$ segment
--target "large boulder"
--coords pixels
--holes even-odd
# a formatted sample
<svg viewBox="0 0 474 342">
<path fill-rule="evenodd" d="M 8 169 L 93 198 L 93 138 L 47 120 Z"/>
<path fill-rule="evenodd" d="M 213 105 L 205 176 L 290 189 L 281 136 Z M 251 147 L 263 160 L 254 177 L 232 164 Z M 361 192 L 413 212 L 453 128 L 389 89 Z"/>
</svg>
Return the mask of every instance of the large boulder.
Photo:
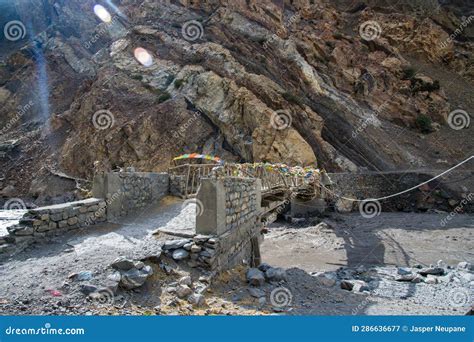
<svg viewBox="0 0 474 342">
<path fill-rule="evenodd" d="M 153 269 L 149 266 L 145 266 L 141 269 L 133 268 L 127 271 L 122 273 L 122 276 L 120 282 L 120 286 L 125 289 L 129 290 L 134 289 L 140 287 L 145 283 L 149 276 L 153 275 Z"/>
<path fill-rule="evenodd" d="M 285 281 L 286 279 L 286 272 L 284 269 L 280 268 L 275 268 L 271 267 L 266 270 L 264 275 L 266 280 L 273 282 Z"/>
<path fill-rule="evenodd" d="M 117 270 L 122 271 L 126 271 L 130 270 L 135 267 L 135 262 L 132 260 L 121 257 L 119 258 L 117 258 L 111 265 L 111 267 Z"/>
<path fill-rule="evenodd" d="M 250 268 L 247 272 L 246 277 L 249 284 L 255 286 L 260 286 L 264 285 L 265 281 L 265 278 L 264 273 L 257 268 Z"/>
</svg>

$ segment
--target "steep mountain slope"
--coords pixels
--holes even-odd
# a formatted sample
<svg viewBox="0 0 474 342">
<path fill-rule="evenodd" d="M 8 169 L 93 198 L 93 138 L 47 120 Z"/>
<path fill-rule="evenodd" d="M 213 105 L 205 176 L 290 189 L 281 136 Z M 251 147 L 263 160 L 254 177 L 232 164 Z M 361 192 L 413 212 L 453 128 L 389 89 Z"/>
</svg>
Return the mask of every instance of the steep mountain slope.
<svg viewBox="0 0 474 342">
<path fill-rule="evenodd" d="M 201 152 L 219 155 L 227 161 L 266 161 L 319 166 L 332 171 L 427 169 L 442 169 L 473 153 L 472 126 L 457 131 L 448 124 L 449 113 L 458 109 L 473 113 L 472 7 L 467 3 L 449 2 L 438 8 L 407 8 L 407 2 L 365 1 L 224 1 L 105 1 L 101 4 L 110 12 L 110 23 L 102 23 L 93 11 L 95 1 L 30 0 L 18 2 L 4 11 L 3 27 L 14 20 L 23 24 L 24 37 L 2 37 L 0 52 L 3 60 L 0 66 L 0 121 L 4 127 L 0 132 L 3 197 L 31 195 L 43 201 L 66 190 L 74 190 L 75 183 L 64 179 L 57 185 L 57 174 L 66 174 L 76 178 L 91 179 L 95 170 L 131 166 L 145 170 L 165 170 L 173 156 L 186 152 Z M 459 27 L 463 28 L 451 41 L 447 39 Z M 144 57 L 144 66 L 134 57 Z"/>
</svg>

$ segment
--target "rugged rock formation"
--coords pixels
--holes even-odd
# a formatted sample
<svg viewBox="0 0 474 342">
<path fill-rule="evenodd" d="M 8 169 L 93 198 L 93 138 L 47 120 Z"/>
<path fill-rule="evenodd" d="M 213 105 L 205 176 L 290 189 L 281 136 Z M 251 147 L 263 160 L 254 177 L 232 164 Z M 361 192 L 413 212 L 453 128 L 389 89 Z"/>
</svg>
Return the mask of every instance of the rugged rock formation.
<svg viewBox="0 0 474 342">
<path fill-rule="evenodd" d="M 106 169 L 130 166 L 151 171 L 166 169 L 172 157 L 183 152 L 200 152 L 216 154 L 229 161 L 264 161 L 319 166 L 333 171 L 386 170 L 415 168 L 442 169 L 472 152 L 472 128 L 456 131 L 447 126 L 448 114 L 455 109 L 473 110 L 472 89 L 472 26 L 462 26 L 472 13 L 469 4 L 448 3 L 434 11 L 426 7 L 407 8 L 406 2 L 362 1 L 356 4 L 352 1 L 232 1 L 220 0 L 198 1 L 116 1 L 116 7 L 104 4 L 111 14 L 111 23 L 102 23 L 93 13 L 94 1 L 30 0 L 5 9 L 7 23 L 15 19 L 24 24 L 25 36 L 18 39 L 2 38 L 0 73 L 0 121 L 4 127 L 0 132 L 2 174 L 0 189 L 13 185 L 21 196 L 42 194 L 37 185 L 56 183 L 55 170 L 77 178 L 92 179 L 96 160 Z M 358 28 L 366 21 L 376 21 L 376 36 L 365 40 Z M 137 48 L 147 49 L 153 62 L 144 67 L 134 57 Z M 463 29 L 447 42 L 460 25 Z M 450 85 L 454 79 L 461 91 Z"/>
</svg>

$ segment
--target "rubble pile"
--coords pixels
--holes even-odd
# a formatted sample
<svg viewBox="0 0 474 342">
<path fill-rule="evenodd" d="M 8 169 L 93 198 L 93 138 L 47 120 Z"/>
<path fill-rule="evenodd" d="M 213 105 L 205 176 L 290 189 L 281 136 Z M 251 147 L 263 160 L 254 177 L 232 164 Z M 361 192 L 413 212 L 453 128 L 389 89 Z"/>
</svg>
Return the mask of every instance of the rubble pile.
<svg viewBox="0 0 474 342">
<path fill-rule="evenodd" d="M 162 253 L 176 261 L 185 261 L 188 266 L 192 268 L 200 267 L 212 269 L 216 260 L 216 251 L 219 246 L 219 240 L 215 237 L 203 235 L 197 235 L 191 239 L 170 240 L 165 242 L 162 248 Z"/>
</svg>

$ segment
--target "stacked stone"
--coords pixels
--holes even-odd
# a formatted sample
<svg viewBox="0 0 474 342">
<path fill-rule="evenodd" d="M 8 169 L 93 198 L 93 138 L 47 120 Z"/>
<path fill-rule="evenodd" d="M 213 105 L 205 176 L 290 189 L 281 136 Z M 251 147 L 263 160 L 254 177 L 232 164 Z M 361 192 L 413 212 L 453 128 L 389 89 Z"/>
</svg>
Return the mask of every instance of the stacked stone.
<svg viewBox="0 0 474 342">
<path fill-rule="evenodd" d="M 126 216 L 131 210 L 144 208 L 149 205 L 152 201 L 152 194 L 153 192 L 151 179 L 136 174 L 130 173 L 120 173 L 119 175 L 122 180 L 122 184 L 121 191 L 123 197 L 121 212 L 121 216 Z"/>
<path fill-rule="evenodd" d="M 33 242 L 47 236 L 56 235 L 61 232 L 97 223 L 106 221 L 106 202 L 99 199 L 90 199 L 86 200 L 39 208 L 28 211 L 20 221 L 18 225 L 12 226 L 8 228 L 9 236 L 5 238 L 10 244 L 21 244 Z"/>
<path fill-rule="evenodd" d="M 179 197 L 184 195 L 186 187 L 186 177 L 181 175 L 170 175 L 170 193 L 175 196 Z"/>
<path fill-rule="evenodd" d="M 253 218 L 257 213 L 257 197 L 255 181 L 254 179 L 233 178 L 227 178 L 224 180 L 224 184 L 226 195 L 226 226 L 227 230 L 233 229 L 245 223 Z"/>
<path fill-rule="evenodd" d="M 201 267 L 214 270 L 217 266 L 217 258 L 219 251 L 219 241 L 216 237 L 204 235 L 197 235 L 190 239 L 170 240 L 165 242 L 162 248 L 163 253 L 177 261 L 186 261 L 189 267 L 195 268 L 196 267 Z"/>
</svg>

